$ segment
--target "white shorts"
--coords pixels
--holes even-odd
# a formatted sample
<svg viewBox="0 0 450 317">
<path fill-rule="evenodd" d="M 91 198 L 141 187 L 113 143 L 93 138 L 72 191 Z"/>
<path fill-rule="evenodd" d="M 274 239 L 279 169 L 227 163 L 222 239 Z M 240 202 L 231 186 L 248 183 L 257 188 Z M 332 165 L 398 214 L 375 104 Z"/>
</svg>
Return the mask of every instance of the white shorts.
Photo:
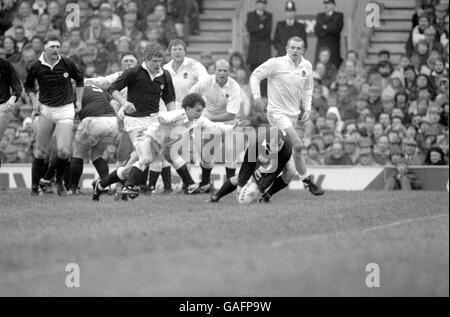
<svg viewBox="0 0 450 317">
<path fill-rule="evenodd" d="M 87 117 L 81 121 L 76 132 L 75 136 L 75 140 L 80 143 L 88 146 L 93 147 L 100 142 L 108 143 L 112 143 L 118 135 L 118 122 L 117 117 Z"/>
<path fill-rule="evenodd" d="M 126 132 L 130 132 L 132 131 L 139 130 L 143 131 L 147 129 L 151 125 L 157 122 L 157 119 L 158 113 L 156 113 L 149 116 L 143 117 L 138 117 L 124 116 L 124 127 Z"/>
<path fill-rule="evenodd" d="M 298 118 L 297 116 L 293 117 L 288 116 L 283 114 L 279 114 L 269 113 L 268 111 L 267 115 L 268 121 L 270 125 L 270 126 L 279 128 L 283 130 L 285 130 L 291 126 L 295 128 L 297 124 Z"/>
<path fill-rule="evenodd" d="M 56 124 L 61 123 L 68 124 L 72 126 L 73 124 L 74 119 L 75 115 L 75 111 L 74 104 L 72 103 L 70 104 L 65 105 L 58 107 L 50 107 L 45 105 L 41 105 L 41 114 L 51 121 Z"/>
</svg>

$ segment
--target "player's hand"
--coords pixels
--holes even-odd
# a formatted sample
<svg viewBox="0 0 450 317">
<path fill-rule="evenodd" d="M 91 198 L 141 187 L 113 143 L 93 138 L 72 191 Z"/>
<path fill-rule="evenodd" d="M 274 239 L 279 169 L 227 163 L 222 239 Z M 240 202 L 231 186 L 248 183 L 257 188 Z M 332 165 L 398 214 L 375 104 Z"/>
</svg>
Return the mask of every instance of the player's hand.
<svg viewBox="0 0 450 317">
<path fill-rule="evenodd" d="M 301 122 L 306 122 L 310 120 L 311 112 L 312 111 L 304 111 L 303 116 L 302 114 Z"/>
<path fill-rule="evenodd" d="M 245 119 L 243 120 L 235 120 L 233 125 L 233 129 L 239 127 L 246 127 L 250 125 L 252 123 L 249 120 Z"/>
<path fill-rule="evenodd" d="M 80 101 L 76 101 L 75 106 L 75 112 L 78 113 L 82 110 L 82 105 Z"/>
<path fill-rule="evenodd" d="M 39 102 L 35 102 L 37 103 L 32 104 L 33 110 L 36 114 L 40 114 L 41 108 L 41 106 Z"/>
<path fill-rule="evenodd" d="M 259 99 L 255 99 L 254 101 L 256 109 L 260 111 L 263 111 L 265 107 L 265 104 L 261 98 L 257 98 Z"/>
<path fill-rule="evenodd" d="M 126 101 L 128 102 L 126 102 L 122 105 L 125 113 L 129 114 L 135 112 L 136 110 L 136 109 L 133 103 Z"/>
</svg>

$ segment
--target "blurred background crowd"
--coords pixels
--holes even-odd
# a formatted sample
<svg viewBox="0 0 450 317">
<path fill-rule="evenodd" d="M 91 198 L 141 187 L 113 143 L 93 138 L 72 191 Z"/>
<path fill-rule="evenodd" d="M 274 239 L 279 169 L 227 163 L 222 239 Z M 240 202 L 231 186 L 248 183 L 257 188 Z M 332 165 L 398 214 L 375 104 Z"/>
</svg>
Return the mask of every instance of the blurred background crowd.
<svg viewBox="0 0 450 317">
<path fill-rule="evenodd" d="M 356 51 L 349 51 L 342 57 L 334 42 L 326 39 L 327 15 L 333 16 L 336 6 L 335 1 L 325 1 L 327 10 L 317 15 L 315 31 L 319 45 L 315 48 L 314 73 L 314 87 L 312 120 L 298 125 L 297 131 L 304 141 L 304 154 L 308 165 L 348 165 L 375 166 L 396 165 L 399 161 L 411 165 L 448 165 L 449 145 L 448 125 L 449 105 L 449 27 L 448 4 L 430 0 L 417 0 L 416 13 L 411 18 L 411 34 L 405 46 L 405 52 L 398 65 L 392 64 L 389 47 L 379 52 L 377 64 L 366 68 Z M 62 39 L 61 54 L 72 57 L 84 72 L 86 78 L 109 74 L 120 70 L 120 57 L 124 52 L 134 51 L 140 60 L 143 48 L 149 41 L 157 41 L 166 46 L 173 38 L 182 38 L 189 44 L 189 35 L 200 35 L 199 17 L 203 9 L 203 1 L 177 0 L 162 1 L 150 0 L 85 0 L 77 1 L 80 11 L 80 27 L 68 29 L 66 23 L 66 7 L 70 0 L 40 0 L 28 1 L 0 0 L 0 56 L 12 62 L 21 80 L 25 79 L 27 68 L 43 52 L 43 39 L 50 34 L 58 34 Z M 231 65 L 230 76 L 240 84 L 244 101 L 240 115 L 249 119 L 254 127 L 268 125 L 265 109 L 253 105 L 248 81 L 251 71 L 269 57 L 285 54 L 279 38 L 287 35 L 280 28 L 271 39 L 272 22 L 261 29 L 271 28 L 266 34 L 252 30 L 252 14 L 270 17 L 264 6 L 266 1 L 259 0 L 257 10 L 249 13 L 247 26 L 251 45 L 258 43 L 258 50 L 250 48 L 249 53 L 233 52 L 228 56 Z M 26 95 L 22 95 L 3 138 L 0 142 L 0 158 L 3 163 L 29 163 L 32 159 L 32 108 Z M 200 60 L 210 74 L 214 74 L 214 58 L 206 51 Z M 277 29 L 289 24 L 294 8 L 288 1 L 286 5 L 286 20 L 276 24 Z M 115 163 L 116 144 L 111 144 L 104 156 L 108 163 Z M 337 24 L 335 32 L 339 35 L 343 28 Z M 296 34 L 306 39 L 306 34 Z M 269 53 L 261 58 L 261 52 Z M 166 63 L 171 59 L 168 53 Z"/>
</svg>

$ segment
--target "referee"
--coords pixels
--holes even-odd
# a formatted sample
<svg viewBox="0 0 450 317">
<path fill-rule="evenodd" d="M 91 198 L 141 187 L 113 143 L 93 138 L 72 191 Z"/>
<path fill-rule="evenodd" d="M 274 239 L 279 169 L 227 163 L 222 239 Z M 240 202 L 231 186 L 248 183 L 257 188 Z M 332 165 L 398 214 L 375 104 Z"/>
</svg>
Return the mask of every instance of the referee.
<svg viewBox="0 0 450 317">
<path fill-rule="evenodd" d="M 72 60 L 59 54 L 61 42 L 58 37 L 51 36 L 44 41 L 44 51 L 36 62 L 32 64 L 25 80 L 24 87 L 30 98 L 35 112 L 40 113 L 36 131 L 36 141 L 32 166 L 32 188 L 31 195 L 38 195 L 38 186 L 40 178 L 44 176 L 46 169 L 44 160 L 48 153 L 50 143 L 54 132 L 56 137 L 58 159 L 57 164 L 57 174 L 63 174 L 70 153 L 72 138 L 72 129 L 75 113 L 73 101 L 73 90 L 71 80 L 76 80 L 76 109 L 80 111 L 84 87 L 84 79 L 83 74 Z M 57 192 L 60 196 L 65 193 L 64 185 L 60 181 L 57 185 Z M 37 96 L 36 81 L 39 87 L 39 100 Z"/>
</svg>

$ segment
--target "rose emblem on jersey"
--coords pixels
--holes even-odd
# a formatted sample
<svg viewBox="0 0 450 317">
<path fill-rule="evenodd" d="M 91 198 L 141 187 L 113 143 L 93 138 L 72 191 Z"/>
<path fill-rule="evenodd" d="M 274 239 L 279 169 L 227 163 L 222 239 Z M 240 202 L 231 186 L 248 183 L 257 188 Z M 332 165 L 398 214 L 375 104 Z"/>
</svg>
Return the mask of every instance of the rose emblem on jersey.
<svg viewBox="0 0 450 317">
<path fill-rule="evenodd" d="M 163 85 L 160 86 L 161 90 L 164 90 L 165 85 L 161 84 Z"/>
<path fill-rule="evenodd" d="M 69 74 L 66 72 L 63 73 L 64 78 L 68 78 Z"/>
<path fill-rule="evenodd" d="M 183 75 L 184 79 L 187 79 L 188 77 L 188 73 L 184 73 Z"/>
<path fill-rule="evenodd" d="M 306 77 L 306 72 L 304 69 L 302 72 L 302 77 Z"/>
</svg>

